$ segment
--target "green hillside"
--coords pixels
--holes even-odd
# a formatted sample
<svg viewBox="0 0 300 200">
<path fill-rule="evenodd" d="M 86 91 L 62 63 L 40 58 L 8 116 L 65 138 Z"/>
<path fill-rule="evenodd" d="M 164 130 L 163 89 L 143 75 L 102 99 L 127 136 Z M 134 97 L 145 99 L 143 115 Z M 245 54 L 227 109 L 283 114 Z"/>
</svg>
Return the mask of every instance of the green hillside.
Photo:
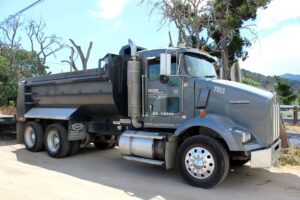
<svg viewBox="0 0 300 200">
<path fill-rule="evenodd" d="M 266 89 L 272 91 L 273 89 L 274 81 L 274 77 L 272 76 L 267 76 L 257 73 L 253 72 L 243 69 L 242 70 L 242 76 L 250 77 L 251 78 L 258 82 Z M 295 93 L 300 87 L 300 81 L 293 80 L 287 79 L 292 88 L 292 89 Z"/>
</svg>

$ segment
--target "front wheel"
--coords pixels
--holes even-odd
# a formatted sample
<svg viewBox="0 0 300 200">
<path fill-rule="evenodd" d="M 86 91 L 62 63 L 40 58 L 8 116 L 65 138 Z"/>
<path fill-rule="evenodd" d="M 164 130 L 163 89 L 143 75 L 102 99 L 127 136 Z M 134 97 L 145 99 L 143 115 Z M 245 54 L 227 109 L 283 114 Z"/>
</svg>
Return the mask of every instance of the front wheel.
<svg viewBox="0 0 300 200">
<path fill-rule="evenodd" d="M 177 157 L 177 166 L 180 171 L 182 176 L 185 181 L 194 186 L 204 188 L 208 188 L 212 187 L 216 185 L 224 180 L 228 172 L 229 168 L 229 159 L 228 154 L 224 147 L 215 139 L 207 136 L 200 135 L 198 136 L 194 136 L 187 139 L 181 144 L 178 150 Z"/>
</svg>

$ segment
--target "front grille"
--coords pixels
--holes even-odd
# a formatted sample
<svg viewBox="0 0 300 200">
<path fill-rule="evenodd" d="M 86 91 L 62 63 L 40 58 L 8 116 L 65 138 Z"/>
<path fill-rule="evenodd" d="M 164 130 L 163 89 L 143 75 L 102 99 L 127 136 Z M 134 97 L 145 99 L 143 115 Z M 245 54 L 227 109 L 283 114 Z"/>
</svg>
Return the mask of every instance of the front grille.
<svg viewBox="0 0 300 200">
<path fill-rule="evenodd" d="M 280 131 L 280 107 L 278 103 L 274 103 L 273 106 L 273 114 L 272 112 L 273 116 L 273 141 L 279 137 Z"/>
</svg>

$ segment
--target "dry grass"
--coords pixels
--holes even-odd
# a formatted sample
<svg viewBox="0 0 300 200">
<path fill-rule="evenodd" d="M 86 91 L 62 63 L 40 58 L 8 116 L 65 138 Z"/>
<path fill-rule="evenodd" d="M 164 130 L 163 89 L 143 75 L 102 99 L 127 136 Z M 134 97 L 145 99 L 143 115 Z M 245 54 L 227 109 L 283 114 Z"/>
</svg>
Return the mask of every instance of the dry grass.
<svg viewBox="0 0 300 200">
<path fill-rule="evenodd" d="M 300 123 L 295 124 L 297 125 L 288 124 L 290 123 L 285 123 L 285 126 L 288 131 L 299 132 L 300 134 Z"/>
<path fill-rule="evenodd" d="M 277 166 L 300 166 L 300 147 L 294 147 L 292 146 L 287 149 L 283 149 L 281 155 L 281 156 L 277 164 Z M 285 123 L 286 130 L 296 132 L 300 134 L 300 124 L 293 125 L 288 123 Z"/>
<path fill-rule="evenodd" d="M 282 150 L 281 156 L 277 164 L 277 166 L 284 166 L 288 165 L 293 166 L 300 166 L 300 148 L 292 147 L 290 147 L 290 148 Z"/>
<path fill-rule="evenodd" d="M 0 109 L 0 114 L 7 115 L 11 115 L 16 114 L 16 107 L 12 106 L 1 106 Z"/>
</svg>

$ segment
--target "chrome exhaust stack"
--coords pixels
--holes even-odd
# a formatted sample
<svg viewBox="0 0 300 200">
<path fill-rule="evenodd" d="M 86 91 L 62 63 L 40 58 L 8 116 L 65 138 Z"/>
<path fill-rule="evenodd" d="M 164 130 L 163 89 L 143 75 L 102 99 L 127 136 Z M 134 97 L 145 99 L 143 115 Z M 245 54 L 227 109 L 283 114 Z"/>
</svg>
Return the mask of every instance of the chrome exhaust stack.
<svg viewBox="0 0 300 200">
<path fill-rule="evenodd" d="M 141 128 L 143 124 L 139 122 L 137 118 L 141 116 L 141 62 L 137 60 L 137 48 L 135 44 L 129 39 L 129 44 L 131 48 L 131 54 L 132 60 L 128 61 L 127 74 L 128 99 L 128 115 L 131 119 L 133 127 L 137 128 Z"/>
</svg>

